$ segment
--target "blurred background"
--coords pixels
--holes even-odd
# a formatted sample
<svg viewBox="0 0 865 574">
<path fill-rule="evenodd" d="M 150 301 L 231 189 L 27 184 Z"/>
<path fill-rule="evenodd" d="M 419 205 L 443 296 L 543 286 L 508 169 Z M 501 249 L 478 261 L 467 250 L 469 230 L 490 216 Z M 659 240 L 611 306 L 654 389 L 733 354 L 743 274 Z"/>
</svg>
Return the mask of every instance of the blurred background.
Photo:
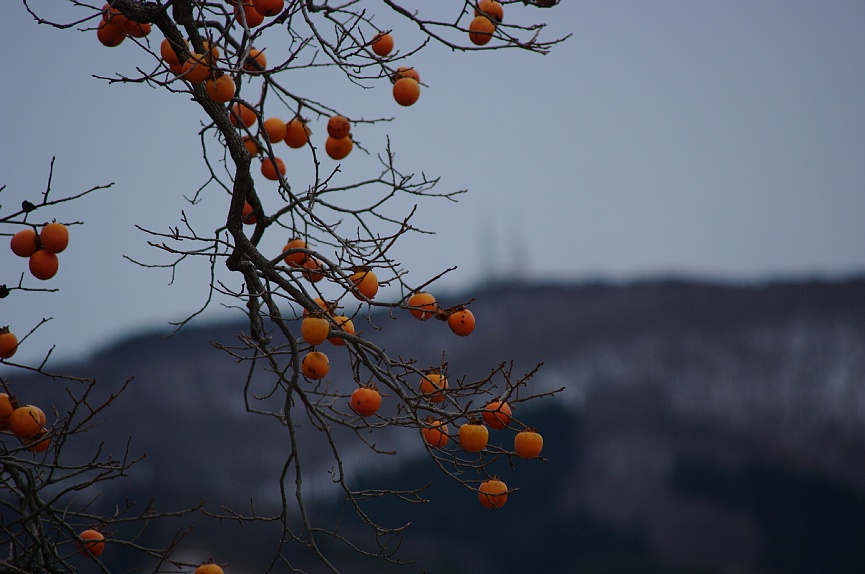
<svg viewBox="0 0 865 574">
<path fill-rule="evenodd" d="M 394 459 L 354 455 L 360 479 L 375 484 L 427 484 L 432 504 L 375 508 L 385 520 L 414 522 L 403 545 L 410 572 L 651 572 L 760 573 L 863 572 L 865 523 L 865 249 L 865 4 L 852 3 L 563 2 L 550 11 L 509 3 L 505 18 L 523 22 L 548 21 L 547 38 L 571 36 L 548 54 L 452 53 L 434 45 L 411 59 L 426 85 L 417 105 L 399 110 L 384 83 L 363 91 L 328 75 L 303 77 L 304 86 L 351 117 L 394 117 L 393 122 L 355 127 L 355 136 L 375 152 L 391 141 L 404 172 L 441 176 L 440 191 L 469 190 L 458 202 L 424 201 L 417 222 L 437 234 L 406 237 L 395 253 L 416 285 L 455 265 L 438 284 L 444 300 L 476 297 L 477 332 L 456 342 L 444 326 L 388 321 L 381 344 L 438 359 L 445 349 L 454 369 L 471 377 L 511 357 L 523 371 L 543 361 L 537 385 L 567 390 L 521 416 L 544 430 L 547 459 L 504 468 L 519 491 L 495 514 L 476 507 L 472 494 L 445 481 L 423 456 Z M 0 4 L 0 71 L 5 79 L 0 204 L 3 214 L 45 192 L 52 158 L 56 158 L 50 195 L 60 198 L 106 183 L 114 185 L 42 215 L 76 224 L 52 292 L 0 299 L 0 323 L 22 334 L 50 318 L 21 348 L 15 360 L 36 365 L 51 349 L 50 368 L 97 377 L 111 390 L 132 375 L 135 383 L 106 417 L 104 439 L 134 437 L 133 448 L 149 455 L 119 492 L 102 495 L 108 508 L 122 495 L 176 507 L 198 497 L 244 506 L 252 496 L 270 505 L 285 452 L 283 429 L 244 412 L 240 387 L 244 371 L 210 343 L 232 344 L 244 326 L 221 299 L 172 339 L 168 322 L 185 319 L 206 301 L 206 261 L 188 261 L 174 273 L 133 264 L 168 262 L 140 228 L 166 232 L 185 215 L 197 230 L 209 235 L 225 221 L 226 196 L 209 190 L 196 206 L 187 201 L 207 179 L 197 140 L 204 114 L 181 96 L 138 84 L 111 83 L 104 79 L 152 67 L 151 57 L 128 42 L 111 50 L 98 44 L 94 33 L 40 26 L 18 2 Z M 194 531 L 194 554 L 231 550 L 232 571 L 259 572 L 274 543 L 261 533 L 203 521 Z M 56 382 L 2 369 L 0 375 L 45 401 L 63 404 Z M 34 285 L 23 261 L 0 249 L 1 283 Z M 377 172 L 376 159 L 354 152 L 341 166 L 346 179 Z M 47 0 L 34 0 L 33 10 L 71 23 L 82 10 Z M 286 148 L 282 156 L 302 186 L 307 155 Z M 320 511 L 324 517 L 336 508 L 323 460 Z M 410 454 L 414 437 L 385 437 Z M 265 38 L 274 53 L 281 45 L 277 29 Z M 381 25 L 400 25 L 381 7 Z M 158 425 L 144 411 L 181 425 Z M 265 208 L 278 206 L 276 193 L 264 196 Z M 394 204 L 397 213 L 409 213 L 412 202 Z M 237 282 L 218 267 L 218 279 Z M 274 254 L 286 238 L 273 237 Z M 407 46 L 419 40 L 406 30 Z"/>
</svg>

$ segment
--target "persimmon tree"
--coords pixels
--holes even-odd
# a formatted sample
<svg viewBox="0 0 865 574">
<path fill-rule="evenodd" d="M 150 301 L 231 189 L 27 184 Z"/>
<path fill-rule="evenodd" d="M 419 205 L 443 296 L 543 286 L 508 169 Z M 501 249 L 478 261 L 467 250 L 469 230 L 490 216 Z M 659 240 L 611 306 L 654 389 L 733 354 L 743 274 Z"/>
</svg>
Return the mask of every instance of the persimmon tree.
<svg viewBox="0 0 865 574">
<path fill-rule="evenodd" d="M 499 509 L 516 490 L 507 488 L 505 474 L 509 466 L 540 455 L 540 440 L 531 449 L 514 449 L 514 437 L 530 425 L 518 417 L 521 404 L 552 393 L 533 391 L 529 382 L 538 368 L 517 374 L 505 358 L 477 381 L 452 371 L 445 355 L 434 365 L 390 354 L 365 334 L 388 328 L 383 319 L 411 321 L 419 330 L 445 328 L 455 337 L 471 336 L 476 322 L 470 300 L 443 307 L 435 296 L 437 275 L 409 282 L 406 268 L 393 256 L 394 246 L 411 234 L 434 232 L 415 225 L 415 212 L 431 200 L 454 200 L 463 191 L 438 191 L 438 179 L 406 172 L 398 166 L 389 143 L 377 150 L 364 140 L 364 130 L 375 123 L 398 120 L 402 107 L 423 105 L 423 71 L 412 67 L 413 56 L 435 42 L 458 53 L 509 48 L 544 54 L 562 39 L 546 39 L 535 9 L 553 7 L 553 0 L 438 2 L 434 9 L 386 0 L 332 0 L 168 1 L 114 0 L 104 6 L 69 0 L 81 17 L 59 22 L 49 6 L 36 8 L 27 0 L 22 5 L 39 23 L 69 34 L 78 31 L 93 35 L 94 49 L 127 50 L 133 73 L 106 72 L 105 82 L 146 84 L 176 94 L 179 106 L 194 101 L 206 118 L 200 131 L 202 185 L 184 196 L 190 211 L 205 202 L 221 205 L 226 221 L 216 229 L 197 230 L 185 216 L 163 229 L 144 229 L 154 250 L 154 260 L 136 262 L 144 266 L 175 268 L 196 257 L 208 261 L 210 273 L 203 307 L 178 324 L 178 329 L 221 297 L 235 301 L 250 322 L 235 344 L 219 344 L 225 358 L 248 366 L 242 392 L 249 413 L 269 417 L 284 427 L 290 448 L 280 475 L 272 477 L 283 502 L 271 513 L 226 508 L 211 500 L 200 510 L 211 517 L 269 524 L 277 543 L 270 569 L 295 569 L 293 556 L 302 551 L 314 555 L 328 572 L 340 572 L 321 541 L 338 542 L 357 552 L 394 561 L 405 525 L 381 525 L 365 511 L 365 501 L 384 496 L 422 502 L 423 490 L 357 490 L 348 476 L 343 454 L 358 441 L 380 456 L 395 456 L 377 447 L 376 434 L 395 430 L 412 433 L 437 467 L 488 508 Z M 18 547 L 8 564 L 25 572 L 31 563 L 48 572 L 69 569 L 65 544 L 82 544 L 74 524 L 58 512 L 65 490 L 30 511 L 18 506 L 20 529 L 5 528 L 0 543 Z M 39 431 L 57 439 L 34 463 L 32 436 L 14 448 L 3 446 L 4 468 L 14 468 L 26 456 L 30 474 L 61 477 L 67 489 L 113 478 L 111 471 L 96 478 L 61 474 L 57 454 L 66 440 L 87 440 L 84 431 L 103 406 L 90 404 L 88 391 L 96 382 L 75 380 L 85 385 L 61 423 L 42 424 Z M 340 77 L 347 90 L 392 83 L 395 116 L 378 118 L 302 93 L 292 76 L 318 68 Z M 374 536 L 374 543 L 351 539 L 307 503 L 308 482 L 329 479 L 341 489 L 345 501 Z M 159 551 L 111 535 L 117 522 L 168 517 L 150 506 L 134 512 L 127 509 L 115 516 L 87 516 L 105 532 L 105 554 L 113 544 L 127 544 L 158 559 L 153 571 L 174 571 L 200 564 L 184 562 L 173 552 L 184 531 Z M 334 470 L 326 477 L 314 476 L 301 435 L 312 432 L 323 436 Z M 377 168 L 370 178 L 343 172 L 341 161 L 358 154 Z M 38 481 L 30 486 L 6 483 L 22 499 L 55 490 Z M 0 222 L 37 231 L 23 207 Z M 302 154 L 310 169 L 297 175 L 286 170 L 286 154 Z M 400 30 L 420 31 L 422 40 L 413 44 L 403 41 Z M 413 205 L 402 214 L 392 208 L 405 197 Z M 125 456 L 114 472 L 127 473 L 133 460 Z M 350 377 L 332 377 L 332 365 L 340 364 Z M 98 456 L 81 468 L 101 469 Z M 23 274 L 15 289 L 30 289 Z M 43 365 L 25 368 L 49 376 Z M 272 250 L 273 236 L 283 248 Z"/>
</svg>

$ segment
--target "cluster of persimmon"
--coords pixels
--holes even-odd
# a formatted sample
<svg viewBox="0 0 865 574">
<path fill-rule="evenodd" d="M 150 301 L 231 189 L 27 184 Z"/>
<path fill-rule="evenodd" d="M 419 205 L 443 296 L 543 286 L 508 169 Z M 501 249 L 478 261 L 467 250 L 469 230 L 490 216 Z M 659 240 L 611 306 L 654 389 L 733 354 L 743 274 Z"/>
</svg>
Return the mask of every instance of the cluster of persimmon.
<svg viewBox="0 0 865 574">
<path fill-rule="evenodd" d="M 494 32 L 503 19 L 503 7 L 501 3 L 496 0 L 479 0 L 478 4 L 474 11 L 474 16 L 469 25 L 469 38 L 472 43 L 478 46 L 486 45 L 492 38 Z"/>
<path fill-rule="evenodd" d="M 141 23 L 131 20 L 124 15 L 117 9 L 111 6 L 110 3 L 104 3 L 102 10 L 102 17 L 97 27 L 97 38 L 104 46 L 111 47 L 119 46 L 127 37 L 142 38 L 150 34 L 151 28 L 151 23 Z"/>
<path fill-rule="evenodd" d="M 405 67 L 399 67 L 392 77 L 393 84 L 392 93 L 395 101 L 402 106 L 410 106 L 419 100 L 420 92 L 420 79 L 419 75 L 413 68 Z M 377 56 L 384 58 L 390 55 L 394 47 L 394 41 L 390 32 L 378 32 L 373 38 L 370 43 L 370 47 Z"/>
<path fill-rule="evenodd" d="M 38 234 L 34 228 L 26 228 L 13 235 L 10 244 L 11 250 L 20 257 L 29 258 L 29 269 L 31 274 L 38 279 L 47 280 L 55 276 L 59 268 L 59 260 L 57 255 L 65 250 L 68 245 L 69 239 L 68 228 L 63 224 L 55 221 L 45 225 Z"/>
<path fill-rule="evenodd" d="M 46 451 L 51 444 L 46 425 L 47 419 L 43 410 L 35 405 L 20 404 L 17 398 L 4 392 L 0 394 L 0 431 L 10 432 L 22 442 L 27 448 L 35 453 L 41 453 Z"/>
<path fill-rule="evenodd" d="M 458 428 L 457 438 L 460 448 L 469 454 L 483 451 L 489 443 L 489 429 L 500 430 L 512 427 L 512 409 L 506 401 L 496 399 L 487 403 L 481 411 L 480 417 L 470 418 Z M 543 437 L 536 429 L 526 427 L 516 433 L 513 440 L 516 455 L 525 459 L 538 458 L 543 447 Z M 479 486 L 478 493 L 481 504 L 488 508 L 499 508 L 506 502 L 508 495 L 507 485 L 496 476 L 486 480 Z M 425 374 L 421 380 L 420 387 L 421 393 L 432 403 L 445 402 L 448 385 L 447 381 L 437 369 Z M 433 448 L 444 448 L 450 440 L 448 425 L 445 421 L 429 416 L 421 430 L 425 442 Z"/>
</svg>

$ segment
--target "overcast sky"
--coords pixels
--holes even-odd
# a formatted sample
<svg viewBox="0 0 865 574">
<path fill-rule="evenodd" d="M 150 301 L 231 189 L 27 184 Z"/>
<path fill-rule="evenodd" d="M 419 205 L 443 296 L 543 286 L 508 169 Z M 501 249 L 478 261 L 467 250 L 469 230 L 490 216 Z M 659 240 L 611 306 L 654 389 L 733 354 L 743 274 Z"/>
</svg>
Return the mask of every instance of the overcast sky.
<svg viewBox="0 0 865 574">
<path fill-rule="evenodd" d="M 522 23 L 548 19 L 547 37 L 574 34 L 545 57 L 515 52 L 455 53 L 434 46 L 411 59 L 427 86 L 413 108 L 398 108 L 384 83 L 362 91 L 339 79 L 311 75 L 297 86 L 359 117 L 395 116 L 394 122 L 353 132 L 369 149 L 381 150 L 389 134 L 402 170 L 441 176 L 441 191 L 469 188 L 459 203 L 423 202 L 420 224 L 439 233 L 407 240 L 397 254 L 417 283 L 453 264 L 459 268 L 441 282 L 441 289 L 469 288 L 496 274 L 535 280 L 634 279 L 672 273 L 736 281 L 778 277 L 833 276 L 865 272 L 865 3 L 858 1 L 598 2 L 565 0 L 554 10 L 540 10 L 517 4 L 507 6 L 505 17 Z M 38 216 L 78 222 L 56 278 L 49 283 L 59 294 L 16 294 L 0 301 L 0 321 L 22 336 L 44 317 L 54 318 L 15 357 L 34 361 L 56 342 L 60 358 L 91 351 L 134 329 L 165 326 L 198 308 L 205 298 L 206 267 L 197 261 L 180 268 L 174 280 L 166 270 L 138 268 L 122 255 L 153 263 L 167 262 L 135 225 L 162 231 L 178 224 L 181 208 L 204 232 L 224 223 L 226 200 L 217 193 L 197 207 L 184 202 L 206 179 L 197 134 L 205 114 L 185 97 L 140 85 L 110 84 L 97 78 L 153 65 L 131 41 L 111 50 L 98 44 L 94 33 L 37 26 L 17 0 L 0 3 L 0 71 L 4 117 L 0 174 L 2 214 L 44 192 L 51 157 L 56 157 L 53 193 L 59 197 L 111 182 L 112 188 Z M 15 284 L 27 263 L 0 248 L 1 283 Z M 354 152 L 342 165 L 350 176 L 375 172 L 375 160 Z M 374 2 L 368 2 L 395 31 L 397 49 L 418 39 Z M 309 156 L 281 146 L 292 177 Z M 57 0 L 32 2 L 48 17 Z M 207 317 L 216 319 L 232 312 L 216 306 Z M 267 47 L 279 50 L 275 29 Z M 291 115 L 274 107 L 266 115 Z M 272 238 L 277 253 L 285 238 Z"/>
</svg>

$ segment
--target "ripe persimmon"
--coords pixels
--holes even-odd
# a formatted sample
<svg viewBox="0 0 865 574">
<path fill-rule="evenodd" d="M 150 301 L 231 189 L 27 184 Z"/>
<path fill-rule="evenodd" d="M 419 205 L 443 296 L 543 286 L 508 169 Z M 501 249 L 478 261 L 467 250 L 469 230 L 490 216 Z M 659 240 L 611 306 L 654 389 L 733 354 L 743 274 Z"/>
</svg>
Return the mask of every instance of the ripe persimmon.
<svg viewBox="0 0 865 574">
<path fill-rule="evenodd" d="M 394 46 L 394 42 L 392 37 L 389 33 L 383 32 L 378 32 L 371 41 L 370 46 L 375 54 L 381 57 L 386 57 L 392 50 Z"/>
<path fill-rule="evenodd" d="M 46 423 L 46 417 L 43 411 L 38 407 L 34 405 L 22 405 L 12 411 L 7 420 L 7 424 L 11 432 L 20 439 L 25 441 L 34 437 L 44 431 L 44 427 Z"/>
<path fill-rule="evenodd" d="M 210 562 L 208 563 L 204 563 L 194 570 L 194 574 L 225 574 L 222 568 L 216 564 Z"/>
<path fill-rule="evenodd" d="M 165 62 L 171 66 L 181 66 L 180 58 L 178 54 L 178 46 L 174 44 L 166 37 L 161 43 L 160 48 L 160 55 Z M 184 39 L 184 48 L 188 49 L 188 44 Z"/>
<path fill-rule="evenodd" d="M 496 0 L 479 0 L 475 9 L 474 12 L 475 17 L 484 15 L 491 19 L 496 23 L 501 23 L 503 19 L 503 7 L 501 3 Z"/>
<path fill-rule="evenodd" d="M 0 430 L 8 430 L 8 419 L 12 412 L 15 410 L 17 403 L 13 404 L 13 399 L 6 393 L 0 393 Z"/>
<path fill-rule="evenodd" d="M 411 67 L 401 66 L 394 73 L 391 80 L 394 82 L 404 77 L 412 78 L 419 83 L 420 82 L 420 78 L 419 74 L 415 68 Z"/>
<path fill-rule="evenodd" d="M 50 446 L 51 442 L 51 438 L 49 437 L 47 432 L 42 432 L 26 442 L 27 448 L 33 452 L 38 454 L 46 451 Z"/>
<path fill-rule="evenodd" d="M 325 144 L 325 150 L 328 156 L 337 161 L 344 159 L 351 151 L 353 146 L 353 142 L 350 135 L 340 139 L 336 139 L 329 135 Z"/>
<path fill-rule="evenodd" d="M 306 145 L 308 141 L 311 132 L 305 122 L 298 118 L 294 118 L 286 124 L 286 134 L 284 138 L 285 143 L 290 147 L 294 149 L 298 149 Z"/>
<path fill-rule="evenodd" d="M 355 334 L 355 329 L 351 319 L 343 315 L 334 315 L 333 319 L 338 329 L 336 330 L 341 330 L 349 334 Z M 332 344 L 336 346 L 345 346 L 345 339 L 338 337 L 331 337 L 327 340 Z"/>
<path fill-rule="evenodd" d="M 335 139 L 341 139 L 346 137 L 349 135 L 351 126 L 348 119 L 341 115 L 336 115 L 329 118 L 327 125 L 327 131 L 330 136 Z"/>
<path fill-rule="evenodd" d="M 249 225 L 255 225 L 257 222 L 252 205 L 245 201 L 242 212 L 242 223 Z"/>
<path fill-rule="evenodd" d="M 446 399 L 445 391 L 448 387 L 448 383 L 447 378 L 442 375 L 439 370 L 434 370 L 427 373 L 421 378 L 420 385 L 420 390 L 427 398 L 431 403 L 441 403 Z"/>
<path fill-rule="evenodd" d="M 324 274 L 322 271 L 322 264 L 317 259 L 309 257 L 303 264 L 304 271 L 302 271 L 303 277 L 314 284 L 324 278 Z"/>
<path fill-rule="evenodd" d="M 28 257 L 34 253 L 39 247 L 36 239 L 37 235 L 35 230 L 31 228 L 25 228 L 14 234 L 10 242 L 10 247 L 14 254 L 20 257 Z"/>
<path fill-rule="evenodd" d="M 264 16 L 254 8 L 251 2 L 248 1 L 244 1 L 242 7 L 242 12 L 239 6 L 235 4 L 234 8 L 235 18 L 237 22 L 242 24 L 245 18 L 247 28 L 254 28 L 262 24 L 264 20 Z"/>
<path fill-rule="evenodd" d="M 320 380 L 324 378 L 329 371 L 329 359 L 325 354 L 319 351 L 311 351 L 305 355 L 301 363 L 301 371 L 306 378 L 312 380 Z"/>
<path fill-rule="evenodd" d="M 377 277 L 373 271 L 364 267 L 356 268 L 356 271 L 349 277 L 356 289 L 353 293 L 358 300 L 373 299 L 377 293 L 379 286 Z"/>
<path fill-rule="evenodd" d="M 94 557 L 98 557 L 103 553 L 105 545 L 104 542 L 104 535 L 94 529 L 89 529 L 82 531 L 78 536 L 83 540 L 79 544 L 79 550 L 82 555 L 91 555 Z"/>
<path fill-rule="evenodd" d="M 284 6 L 284 0 L 252 0 L 252 4 L 256 11 L 258 11 L 262 16 L 269 17 L 278 15 L 282 10 Z"/>
<path fill-rule="evenodd" d="M 7 326 L 0 329 L 0 358 L 5 359 L 11 358 L 17 351 L 18 347 L 18 343 L 17 336 L 11 332 Z"/>
<path fill-rule="evenodd" d="M 142 38 L 148 36 L 152 29 L 152 24 L 145 22 L 137 22 L 133 20 L 127 20 L 127 22 L 122 25 L 121 29 L 123 33 L 131 37 L 138 38 Z"/>
<path fill-rule="evenodd" d="M 307 253 L 303 252 L 294 252 L 285 255 L 283 259 L 286 264 L 293 267 L 299 267 L 304 264 L 308 257 Z M 283 252 L 295 249 L 307 249 L 307 243 L 303 240 L 298 238 L 294 238 L 289 240 L 283 249 Z"/>
<path fill-rule="evenodd" d="M 232 106 L 229 113 L 230 119 L 232 124 L 236 125 L 239 119 L 245 127 L 250 127 L 256 122 L 256 114 L 252 109 L 245 105 L 238 102 Z"/>
<path fill-rule="evenodd" d="M 486 426 L 478 422 L 470 421 L 461 425 L 458 431 L 458 439 L 461 447 L 467 452 L 478 452 L 484 449 L 488 442 L 489 436 L 489 432 Z"/>
<path fill-rule="evenodd" d="M 304 340 L 311 346 L 317 346 L 327 340 L 330 330 L 330 323 L 325 317 L 321 316 L 308 315 L 301 321 L 301 334 Z"/>
<path fill-rule="evenodd" d="M 420 85 L 418 81 L 411 77 L 402 77 L 395 81 L 392 90 L 395 101 L 402 106 L 411 106 L 419 99 L 420 91 Z"/>
<path fill-rule="evenodd" d="M 362 386 L 353 391 L 350 400 L 350 406 L 355 412 L 364 417 L 371 416 L 379 410 L 382 400 L 380 392 L 372 386 Z"/>
<path fill-rule="evenodd" d="M 422 427 L 421 431 L 425 441 L 431 446 L 436 447 L 443 447 L 449 442 L 448 427 L 442 420 L 429 418 L 426 421 L 429 426 Z"/>
<path fill-rule="evenodd" d="M 261 172 L 264 177 L 270 180 L 274 180 L 275 181 L 279 179 L 277 172 L 284 176 L 286 172 L 286 168 L 284 162 L 278 157 L 271 158 L 269 157 L 262 158 L 261 168 Z"/>
<path fill-rule="evenodd" d="M 264 132 L 265 130 L 271 143 L 276 143 L 284 140 L 286 136 L 287 130 L 286 123 L 282 120 L 276 117 L 269 117 L 263 123 Z"/>
<path fill-rule="evenodd" d="M 120 45 L 125 40 L 126 36 L 120 27 L 111 24 L 103 19 L 100 22 L 97 28 L 97 38 L 105 47 L 115 47 Z"/>
<path fill-rule="evenodd" d="M 202 83 L 210 77 L 211 69 L 207 63 L 205 55 L 196 53 L 192 53 L 182 66 L 181 74 L 184 79 L 191 83 L 195 84 Z"/>
<path fill-rule="evenodd" d="M 57 255 L 44 249 L 39 249 L 30 256 L 29 261 L 29 269 L 32 275 L 38 279 L 43 280 L 47 280 L 53 277 L 57 272 L 59 268 L 59 261 Z"/>
<path fill-rule="evenodd" d="M 478 46 L 482 46 L 486 44 L 492 39 L 492 35 L 495 31 L 496 27 L 495 23 L 490 18 L 480 15 L 482 16 L 477 16 L 470 22 L 469 29 L 469 37 L 471 42 Z"/>
<path fill-rule="evenodd" d="M 235 81 L 227 74 L 223 74 L 216 78 L 206 78 L 205 85 L 206 92 L 211 99 L 218 103 L 225 103 L 231 100 L 234 96 L 236 89 Z"/>
<path fill-rule="evenodd" d="M 437 304 L 433 295 L 425 292 L 416 292 L 408 298 L 408 306 L 411 307 L 410 312 L 414 317 L 420 320 L 425 320 L 435 315 L 437 308 Z"/>
<path fill-rule="evenodd" d="M 319 307 L 320 310 L 327 313 L 330 306 L 330 304 L 326 301 L 320 297 L 315 297 L 313 300 L 315 304 Z M 304 308 L 303 315 L 304 317 L 309 316 L 310 313 L 308 309 Z"/>
<path fill-rule="evenodd" d="M 244 61 L 243 69 L 252 74 L 257 74 L 266 70 L 267 62 L 267 58 L 263 52 L 255 48 L 251 48 L 248 55 Z"/>
<path fill-rule="evenodd" d="M 504 428 L 510 423 L 511 419 L 512 411 L 508 403 L 499 400 L 495 400 L 488 403 L 484 408 L 482 415 L 484 422 L 491 428 L 499 430 Z"/>
<path fill-rule="evenodd" d="M 256 142 L 252 137 L 248 135 L 244 135 L 242 138 L 243 143 L 250 155 L 254 157 L 258 156 L 260 152 L 260 148 Z"/>
<path fill-rule="evenodd" d="M 40 232 L 40 240 L 43 248 L 51 253 L 58 254 L 65 250 L 68 245 L 69 239 L 69 234 L 68 229 L 64 224 L 56 222 L 51 222 L 44 226 Z"/>
<path fill-rule="evenodd" d="M 475 329 L 475 319 L 473 313 L 467 309 L 462 309 L 454 312 L 449 315 L 447 321 L 449 326 L 454 333 L 460 336 L 468 336 Z"/>
<path fill-rule="evenodd" d="M 114 7 L 107 1 L 102 8 L 102 19 L 107 23 L 119 29 L 129 20 L 119 9 Z"/>
<path fill-rule="evenodd" d="M 525 459 L 531 459 L 539 456 L 543 447 L 543 438 L 537 430 L 529 428 L 517 433 L 514 438 L 514 449 L 517 455 Z"/>
<path fill-rule="evenodd" d="M 506 484 L 496 477 L 484 481 L 479 487 L 478 492 L 480 502 L 484 507 L 492 509 L 500 508 L 506 503 L 508 496 L 508 490 Z"/>
</svg>

